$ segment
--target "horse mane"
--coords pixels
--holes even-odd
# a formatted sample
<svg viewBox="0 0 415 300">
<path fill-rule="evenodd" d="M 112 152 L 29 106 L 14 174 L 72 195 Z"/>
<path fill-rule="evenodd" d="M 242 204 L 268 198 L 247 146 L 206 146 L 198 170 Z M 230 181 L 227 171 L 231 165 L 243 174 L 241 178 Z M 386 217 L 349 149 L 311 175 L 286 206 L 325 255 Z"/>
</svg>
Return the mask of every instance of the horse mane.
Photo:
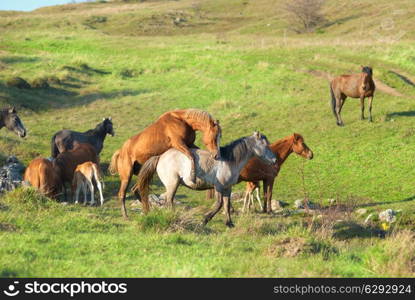
<svg viewBox="0 0 415 300">
<path fill-rule="evenodd" d="M 214 121 L 212 117 L 208 112 L 198 109 L 187 109 L 183 118 L 190 119 L 200 122 L 205 125 L 207 126 L 211 124 L 211 122 L 215 122 Z"/>
<path fill-rule="evenodd" d="M 362 73 L 366 73 L 367 75 L 372 76 L 373 72 L 371 67 L 365 66 L 362 68 Z"/>
<path fill-rule="evenodd" d="M 239 162 L 244 156 L 244 155 L 247 151 L 249 144 L 249 137 L 242 137 L 220 148 L 221 159 L 228 161 L 232 161 Z"/>
<path fill-rule="evenodd" d="M 101 128 L 105 127 L 104 126 L 104 122 L 106 121 L 101 121 L 103 122 L 98 123 L 94 129 L 90 129 L 84 132 L 83 133 L 87 135 L 92 135 L 97 132 L 101 131 Z"/>
</svg>

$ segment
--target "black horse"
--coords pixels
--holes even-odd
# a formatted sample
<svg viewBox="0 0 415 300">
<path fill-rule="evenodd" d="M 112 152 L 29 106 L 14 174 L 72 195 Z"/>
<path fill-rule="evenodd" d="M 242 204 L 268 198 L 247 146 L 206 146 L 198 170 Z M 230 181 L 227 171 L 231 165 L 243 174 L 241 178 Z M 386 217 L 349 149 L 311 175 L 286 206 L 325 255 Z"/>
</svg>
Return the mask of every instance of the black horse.
<svg viewBox="0 0 415 300">
<path fill-rule="evenodd" d="M 12 131 L 20 137 L 23 138 L 26 136 L 26 130 L 23 124 L 17 114 L 16 108 L 12 107 L 10 108 L 2 109 L 0 112 L 0 129 L 4 127 L 5 127 L 9 130 Z"/>
<path fill-rule="evenodd" d="M 111 117 L 107 118 L 103 118 L 103 122 L 99 123 L 95 128 L 82 133 L 74 131 L 68 130 L 62 130 L 58 132 L 52 137 L 51 144 L 51 157 L 56 158 L 59 153 L 72 149 L 75 143 L 88 143 L 92 145 L 95 149 L 98 155 L 102 151 L 105 138 L 107 134 L 114 136 L 114 132 L 113 125 Z"/>
</svg>

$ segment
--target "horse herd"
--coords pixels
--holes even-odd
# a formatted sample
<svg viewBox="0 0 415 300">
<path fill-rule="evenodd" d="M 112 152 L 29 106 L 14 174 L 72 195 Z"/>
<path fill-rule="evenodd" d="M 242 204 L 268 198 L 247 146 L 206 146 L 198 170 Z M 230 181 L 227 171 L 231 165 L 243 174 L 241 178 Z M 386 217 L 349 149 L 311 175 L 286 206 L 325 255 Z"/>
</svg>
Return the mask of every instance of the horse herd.
<svg viewBox="0 0 415 300">
<path fill-rule="evenodd" d="M 134 174 L 138 176 L 137 182 L 131 190 L 141 202 L 144 214 L 150 210 L 149 195 L 149 185 L 156 172 L 167 191 L 162 195 L 168 205 L 172 207 L 177 189 L 181 185 L 194 190 L 208 190 L 208 197 L 216 196 L 216 202 L 213 208 L 204 218 L 204 225 L 213 218 L 223 206 L 226 216 L 226 225 L 232 228 L 231 211 L 231 191 L 234 184 L 243 181 L 247 182 L 243 209 L 249 209 L 253 201 L 253 191 L 259 188 L 259 181 L 263 182 L 264 201 L 262 205 L 257 192 L 257 198 L 263 212 L 271 212 L 271 204 L 273 185 L 282 165 L 292 152 L 307 159 L 313 159 L 313 151 L 305 144 L 303 136 L 296 133 L 271 143 L 262 133 L 255 132 L 250 136 L 240 138 L 223 147 L 220 146 L 222 132 L 220 124 L 208 112 L 197 109 L 171 110 L 163 114 L 153 123 L 139 133 L 128 139 L 112 156 L 109 170 L 112 175 L 118 174 L 120 178 L 120 186 L 118 194 L 123 218 L 128 218 L 125 203 L 127 189 Z M 104 185 L 99 164 L 99 155 L 103 148 L 105 139 L 107 134 L 114 136 L 112 118 L 105 118 L 95 128 L 82 133 L 69 130 L 58 131 L 51 139 L 51 158 L 35 158 L 27 167 L 24 176 L 24 182 L 31 185 L 47 196 L 55 199 L 62 191 L 67 201 L 66 184 L 70 185 L 72 198 L 78 203 L 80 189 L 84 194 L 84 203 L 87 203 L 87 191 L 90 191 L 91 199 L 89 203 L 94 204 L 94 188 L 98 188 L 101 206 L 104 201 L 102 189 Z M 369 96 L 369 121 L 372 121 L 371 108 L 375 86 L 372 79 L 372 68 L 362 66 L 362 73 L 336 77 L 330 84 L 333 111 L 338 125 L 344 126 L 340 116 L 341 109 L 347 96 L 361 99 L 362 111 L 362 118 L 364 118 L 364 98 Z M 14 108 L 3 109 L 0 118 L 0 127 L 6 127 L 21 137 L 25 137 L 26 131 Z M 201 150 L 194 144 L 197 130 L 203 133 L 202 141 L 207 150 Z"/>
</svg>

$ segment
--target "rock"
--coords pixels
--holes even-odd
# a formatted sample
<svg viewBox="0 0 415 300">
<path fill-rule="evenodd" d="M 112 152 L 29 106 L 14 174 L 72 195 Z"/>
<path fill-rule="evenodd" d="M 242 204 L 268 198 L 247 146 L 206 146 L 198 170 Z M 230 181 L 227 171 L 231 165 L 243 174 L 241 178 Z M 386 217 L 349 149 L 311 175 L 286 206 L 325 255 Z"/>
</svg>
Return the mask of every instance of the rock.
<svg viewBox="0 0 415 300">
<path fill-rule="evenodd" d="M 307 201 L 303 199 L 299 199 L 294 202 L 294 207 L 297 209 L 305 209 L 307 205 L 308 210 L 309 209 L 315 209 L 318 207 L 315 204 L 308 200 L 309 201 Z"/>
<path fill-rule="evenodd" d="M 359 215 L 363 215 L 367 213 L 367 209 L 362 208 L 357 210 L 356 209 L 356 213 Z"/>
<path fill-rule="evenodd" d="M 14 87 L 22 89 L 30 89 L 31 87 L 29 83 L 27 81 L 20 77 L 14 77 L 7 80 L 6 85 L 9 87 Z"/>
<path fill-rule="evenodd" d="M 0 168 L 0 192 L 8 191 L 12 190 L 16 188 L 22 184 L 23 177 L 22 175 L 25 168 L 23 164 L 20 163 L 18 159 L 14 156 L 9 156 L 6 161 L 6 164 Z"/>
<path fill-rule="evenodd" d="M 380 220 L 385 222 L 392 223 L 396 220 L 396 211 L 395 211 L 391 209 L 388 209 L 380 213 L 379 214 L 379 218 Z"/>
</svg>

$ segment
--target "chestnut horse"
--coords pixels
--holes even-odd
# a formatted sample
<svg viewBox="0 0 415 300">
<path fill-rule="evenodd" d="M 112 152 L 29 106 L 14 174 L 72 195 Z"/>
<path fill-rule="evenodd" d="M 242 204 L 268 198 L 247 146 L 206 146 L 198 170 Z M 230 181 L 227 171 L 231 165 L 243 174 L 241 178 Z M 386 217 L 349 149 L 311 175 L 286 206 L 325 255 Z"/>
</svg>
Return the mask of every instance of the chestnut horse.
<svg viewBox="0 0 415 300">
<path fill-rule="evenodd" d="M 293 152 L 305 158 L 309 159 L 313 159 L 313 153 L 304 142 L 304 138 L 299 134 L 295 133 L 291 135 L 276 141 L 269 146 L 271 150 L 277 157 L 277 164 L 271 166 L 263 163 L 262 161 L 256 158 L 252 158 L 245 166 L 240 173 L 238 182 L 245 181 L 247 182 L 247 190 L 248 192 L 252 191 L 259 186 L 259 181 L 263 181 L 264 199 L 264 205 L 262 208 L 263 212 L 271 213 L 271 207 L 272 191 L 275 179 L 280 171 L 281 167 L 290 154 Z M 209 190 L 206 198 L 213 198 L 213 191 Z"/>
<path fill-rule="evenodd" d="M 56 167 L 54 163 L 47 159 L 43 158 L 37 158 L 32 160 L 26 169 L 24 175 L 24 182 L 28 182 L 32 186 L 37 189 L 42 193 L 47 196 L 55 199 L 62 189 L 62 182 Z"/>
<path fill-rule="evenodd" d="M 372 68 L 367 66 L 362 67 L 362 72 L 358 74 L 346 75 L 342 75 L 335 78 L 330 82 L 331 104 L 333 113 L 336 118 L 338 126 L 345 126 L 340 115 L 342 108 L 347 97 L 356 98 L 360 98 L 361 110 L 361 120 L 364 120 L 364 101 L 365 97 L 369 97 L 368 107 L 369 113 L 369 122 L 372 122 L 372 105 L 375 89 L 375 84 L 372 77 L 373 73 Z"/>
<path fill-rule="evenodd" d="M 76 167 L 82 163 L 90 161 L 94 163 L 99 164 L 99 159 L 96 152 L 94 147 L 92 145 L 85 143 L 75 143 L 73 149 L 60 153 L 58 155 L 54 161 L 54 165 L 55 164 L 63 185 L 64 191 L 65 200 L 67 199 L 65 183 L 69 183 L 70 186 L 72 186 L 73 178 Z M 75 193 L 72 191 L 72 195 Z"/>
<path fill-rule="evenodd" d="M 116 151 L 112 157 L 110 167 L 109 167 L 111 174 L 119 174 L 121 182 L 118 196 L 121 203 L 121 210 L 124 218 L 127 218 L 127 212 L 125 206 L 126 191 L 131 180 L 133 174 L 137 175 L 141 167 L 150 157 L 160 155 L 171 148 L 175 148 L 187 156 L 191 162 L 191 179 L 194 183 L 196 179 L 195 170 L 195 164 L 193 156 L 189 148 L 198 148 L 194 145 L 195 139 L 195 131 L 203 131 L 203 142 L 211 154 L 213 158 L 220 159 L 220 153 L 219 149 L 221 134 L 221 129 L 218 121 L 214 120 L 209 113 L 196 109 L 185 109 L 183 110 L 175 110 L 167 112 L 160 116 L 157 121 L 152 124 L 136 135 L 127 140 L 120 149 Z M 134 192 L 136 196 L 139 197 L 138 192 Z"/>
</svg>

